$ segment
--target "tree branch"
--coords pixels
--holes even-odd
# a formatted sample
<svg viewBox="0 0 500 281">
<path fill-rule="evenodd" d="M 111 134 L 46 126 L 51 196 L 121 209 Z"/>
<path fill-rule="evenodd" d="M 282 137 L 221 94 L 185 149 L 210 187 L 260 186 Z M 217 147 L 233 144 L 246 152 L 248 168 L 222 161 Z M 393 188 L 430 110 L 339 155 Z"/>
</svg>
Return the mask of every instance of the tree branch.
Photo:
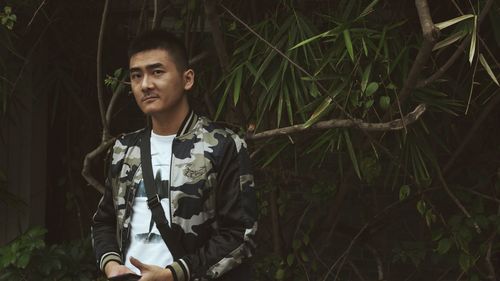
<svg viewBox="0 0 500 281">
<path fill-rule="evenodd" d="M 364 131 L 390 131 L 403 129 L 405 124 L 410 124 L 416 121 L 426 110 L 425 104 L 420 104 L 411 112 L 402 118 L 383 123 L 366 123 L 359 119 L 334 119 L 318 122 L 307 128 L 302 124 L 281 128 L 269 130 L 252 135 L 247 135 L 246 140 L 255 140 L 277 136 L 288 135 L 305 131 L 314 130 L 321 130 L 335 128 L 347 128 L 351 127 L 358 128 Z"/>
<path fill-rule="evenodd" d="M 414 88 L 417 82 L 417 80 L 421 72 L 432 52 L 433 47 L 437 43 L 437 39 L 439 36 L 439 30 L 435 27 L 431 17 L 427 0 L 415 0 L 415 4 L 417 9 L 422 30 L 424 41 L 420 48 L 406 80 L 399 96 L 399 100 L 400 104 L 404 104 L 404 102 Z"/>
<path fill-rule="evenodd" d="M 113 93 L 112 97 L 109 104 L 108 103 L 108 107 L 106 111 L 106 118 L 105 118 L 108 129 L 110 126 L 112 113 L 115 105 L 118 99 L 118 98 L 125 88 L 126 82 L 125 84 L 124 80 L 121 80 Z"/>
<path fill-rule="evenodd" d="M 101 142 L 101 144 L 96 148 L 85 156 L 82 171 L 82 175 L 88 183 L 88 184 L 92 186 L 98 191 L 102 194 L 103 192 L 104 194 L 104 187 L 99 181 L 95 179 L 91 173 L 91 166 L 92 160 L 102 153 L 106 151 L 114 142 L 117 138 L 112 138 L 105 141 Z"/>
<path fill-rule="evenodd" d="M 105 141 L 110 138 L 109 128 L 106 122 L 104 98 L 104 93 L 102 63 L 102 58 L 103 40 L 106 23 L 107 16 L 108 14 L 109 0 L 105 0 L 104 8 L 103 9 L 100 29 L 99 34 L 97 52 L 97 66 L 96 64 L 97 70 L 97 92 L 98 96 L 99 108 L 101 120 L 101 124 L 103 128 L 102 136 L 102 140 Z"/>
</svg>

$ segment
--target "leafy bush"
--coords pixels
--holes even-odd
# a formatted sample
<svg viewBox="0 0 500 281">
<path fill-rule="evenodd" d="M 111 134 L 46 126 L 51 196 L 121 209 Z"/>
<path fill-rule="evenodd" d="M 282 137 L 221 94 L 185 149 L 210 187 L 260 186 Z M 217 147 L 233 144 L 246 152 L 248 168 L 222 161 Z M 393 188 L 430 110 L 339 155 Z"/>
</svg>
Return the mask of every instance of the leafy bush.
<svg viewBox="0 0 500 281">
<path fill-rule="evenodd" d="M 48 230 L 38 227 L 31 229 L 4 247 L 0 248 L 0 280 L 7 280 L 11 281 L 20 280 L 66 280 L 71 281 L 76 280 L 81 281 L 96 280 L 97 276 L 97 272 L 91 247 L 90 239 L 79 240 L 60 244 L 50 245 L 46 245 L 43 239 Z M 99 280 L 106 280 L 101 278 Z"/>
</svg>

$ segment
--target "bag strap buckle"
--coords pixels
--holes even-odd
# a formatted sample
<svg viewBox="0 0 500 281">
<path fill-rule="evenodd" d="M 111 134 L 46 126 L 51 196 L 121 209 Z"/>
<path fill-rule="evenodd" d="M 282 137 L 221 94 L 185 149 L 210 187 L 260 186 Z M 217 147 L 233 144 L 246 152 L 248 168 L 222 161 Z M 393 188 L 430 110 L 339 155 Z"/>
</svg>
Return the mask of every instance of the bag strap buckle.
<svg viewBox="0 0 500 281">
<path fill-rule="evenodd" d="M 152 209 L 161 204 L 160 201 L 159 195 L 157 193 L 156 195 L 152 197 L 147 200 L 147 204 L 150 210 L 151 209 Z"/>
</svg>

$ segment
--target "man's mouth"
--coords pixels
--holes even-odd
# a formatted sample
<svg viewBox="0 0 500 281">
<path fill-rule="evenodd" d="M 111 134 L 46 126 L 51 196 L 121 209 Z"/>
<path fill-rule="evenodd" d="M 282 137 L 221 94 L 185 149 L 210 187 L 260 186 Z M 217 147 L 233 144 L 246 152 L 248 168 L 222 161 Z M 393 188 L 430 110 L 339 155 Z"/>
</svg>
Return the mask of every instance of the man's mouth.
<svg viewBox="0 0 500 281">
<path fill-rule="evenodd" d="M 154 95 L 147 95 L 149 96 L 145 96 L 140 100 L 143 102 L 151 100 L 158 98 L 158 96 Z"/>
</svg>

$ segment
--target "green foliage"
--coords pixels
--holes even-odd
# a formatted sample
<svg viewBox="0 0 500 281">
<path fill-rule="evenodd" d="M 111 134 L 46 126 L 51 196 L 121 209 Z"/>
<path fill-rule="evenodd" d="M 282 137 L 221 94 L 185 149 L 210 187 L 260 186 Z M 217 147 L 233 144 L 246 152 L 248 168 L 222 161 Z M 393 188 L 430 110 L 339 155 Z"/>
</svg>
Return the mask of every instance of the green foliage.
<svg viewBox="0 0 500 281">
<path fill-rule="evenodd" d="M 96 270 L 90 240 L 88 239 L 55 245 L 45 245 L 43 238 L 47 231 L 42 228 L 36 227 L 29 230 L 4 247 L 0 248 L 0 280 L 7 280 L 11 281 L 20 280 L 74 280 L 85 281 L 96 280 Z"/>
<path fill-rule="evenodd" d="M 17 16 L 16 15 L 12 13 L 12 7 L 8 6 L 4 6 L 3 9 L 3 11 L 0 11 L 0 24 L 6 27 L 7 29 L 12 30 L 17 20 Z"/>
</svg>

